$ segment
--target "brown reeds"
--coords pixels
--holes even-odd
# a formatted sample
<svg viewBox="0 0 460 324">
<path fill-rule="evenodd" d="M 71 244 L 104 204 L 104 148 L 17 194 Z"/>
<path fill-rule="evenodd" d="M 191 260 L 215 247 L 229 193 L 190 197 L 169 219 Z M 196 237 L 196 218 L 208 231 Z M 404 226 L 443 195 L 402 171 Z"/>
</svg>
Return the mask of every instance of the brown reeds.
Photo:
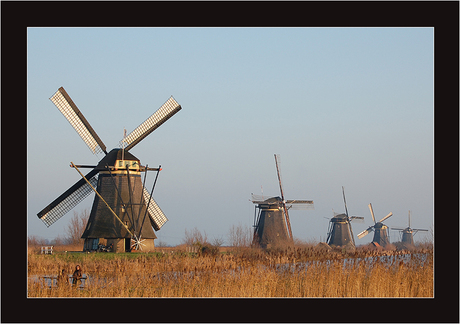
<svg viewBox="0 0 460 324">
<path fill-rule="evenodd" d="M 142 253 L 122 254 L 100 253 L 57 253 L 53 255 L 42 255 L 31 252 L 28 256 L 28 268 L 29 272 L 28 297 L 433 297 L 433 249 L 425 249 L 404 255 L 398 252 L 358 251 L 345 254 L 340 251 L 324 251 L 311 247 L 286 249 L 282 251 L 268 251 L 247 248 L 215 255 L 200 255 L 176 251 L 168 253 Z M 71 274 L 76 264 L 80 264 L 84 272 L 89 278 L 82 289 L 63 285 L 50 287 L 39 280 L 42 275 L 56 275 L 64 268 Z M 387 259 L 383 260 L 382 253 L 387 253 Z"/>
</svg>

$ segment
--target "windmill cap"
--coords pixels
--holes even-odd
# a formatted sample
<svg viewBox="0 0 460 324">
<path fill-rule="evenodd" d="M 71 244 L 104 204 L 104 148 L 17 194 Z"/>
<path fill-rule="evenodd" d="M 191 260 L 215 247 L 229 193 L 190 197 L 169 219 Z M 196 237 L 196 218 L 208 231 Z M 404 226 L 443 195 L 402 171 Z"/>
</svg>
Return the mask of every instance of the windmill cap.
<svg viewBox="0 0 460 324">
<path fill-rule="evenodd" d="M 97 169 L 102 169 L 104 170 L 106 165 L 111 166 L 115 166 L 115 162 L 118 160 L 131 160 L 140 161 L 139 159 L 130 153 L 125 150 L 123 154 L 123 149 L 115 148 L 110 151 L 98 164 L 96 168 Z"/>
<path fill-rule="evenodd" d="M 332 222 L 345 222 L 347 219 L 347 215 L 342 213 L 337 215 L 332 218 L 331 219 Z"/>
<path fill-rule="evenodd" d="M 379 228 L 388 227 L 386 225 L 381 222 L 377 222 L 374 226 L 375 228 Z"/>
<path fill-rule="evenodd" d="M 273 204 L 277 204 L 281 202 L 281 198 L 279 197 L 271 197 L 273 198 L 266 199 L 264 202 L 266 203 Z"/>
</svg>

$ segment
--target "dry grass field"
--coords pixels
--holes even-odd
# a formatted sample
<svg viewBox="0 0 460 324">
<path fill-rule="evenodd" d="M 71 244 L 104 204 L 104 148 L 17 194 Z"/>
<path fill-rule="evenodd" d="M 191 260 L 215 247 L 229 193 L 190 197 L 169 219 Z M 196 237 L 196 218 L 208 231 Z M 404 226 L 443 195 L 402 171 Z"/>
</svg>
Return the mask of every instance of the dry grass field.
<svg viewBox="0 0 460 324">
<path fill-rule="evenodd" d="M 41 255 L 37 249 L 30 248 L 28 255 L 28 297 L 35 297 L 433 297 L 433 249 L 425 249 L 406 254 L 398 252 L 378 252 L 367 250 L 359 250 L 355 252 L 329 251 L 308 247 L 266 251 L 251 248 L 229 249 L 225 252 L 202 254 L 187 253 L 181 248 L 159 248 L 157 253 L 70 253 L 65 250 L 81 250 L 81 247 L 61 247 L 54 255 Z M 41 278 L 45 275 L 56 275 L 64 268 L 70 274 L 78 263 L 88 277 L 83 288 L 74 288 L 67 285 L 49 287 Z"/>
</svg>

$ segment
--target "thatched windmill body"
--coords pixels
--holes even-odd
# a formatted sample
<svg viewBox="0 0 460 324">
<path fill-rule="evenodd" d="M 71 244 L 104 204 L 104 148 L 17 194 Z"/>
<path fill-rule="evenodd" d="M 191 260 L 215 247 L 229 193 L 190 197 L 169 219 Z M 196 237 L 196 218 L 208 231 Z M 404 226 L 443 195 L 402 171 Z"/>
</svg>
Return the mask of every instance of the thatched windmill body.
<svg viewBox="0 0 460 324">
<path fill-rule="evenodd" d="M 382 247 L 386 247 L 390 242 L 388 236 L 388 227 L 382 222 L 392 216 L 392 212 L 391 212 L 377 222 L 376 221 L 374 215 L 373 209 L 371 203 L 368 205 L 374 224 L 367 229 L 358 234 L 359 240 L 371 232 L 374 232 L 374 236 L 372 242 L 376 243 Z"/>
<path fill-rule="evenodd" d="M 343 198 L 344 202 L 345 209 L 345 213 L 335 215 L 335 216 L 330 219 L 329 227 L 326 242 L 329 246 L 344 247 L 348 247 L 355 248 L 355 243 L 351 223 L 353 221 L 359 220 L 363 220 L 363 217 L 353 216 L 349 217 L 348 212 L 344 191 L 344 187 L 342 187 Z"/>
<path fill-rule="evenodd" d="M 85 240 L 84 250 L 96 250 L 100 238 L 107 239 L 107 245 L 113 245 L 113 252 L 120 252 L 136 250 L 153 251 L 154 247 L 155 231 L 159 230 L 167 220 L 164 214 L 154 200 L 152 196 L 161 166 L 157 168 L 151 168 L 141 165 L 140 160 L 129 152 L 138 143 L 181 109 L 181 107 L 172 97 L 143 123 L 127 136 L 120 141 L 121 148 L 116 148 L 107 153 L 106 147 L 62 86 L 50 99 L 63 114 L 89 147 L 93 153 L 106 153 L 97 165 L 76 165 L 71 162 L 71 166 L 77 170 L 82 178 L 41 211 L 37 215 L 48 227 L 65 215 L 91 193 L 96 192 L 88 222 L 82 236 Z M 157 171 L 155 180 L 150 193 L 145 186 L 146 177 L 148 171 Z M 80 168 L 88 168 L 93 169 L 84 176 Z"/>
<path fill-rule="evenodd" d="M 414 229 L 410 227 L 411 225 L 411 214 L 409 210 L 408 219 L 408 227 L 404 228 L 397 228 L 393 227 L 390 229 L 395 230 L 397 230 L 401 232 L 401 242 L 404 246 L 409 247 L 413 247 L 414 245 L 414 241 L 413 236 L 420 231 L 429 231 L 426 229 Z"/>
<path fill-rule="evenodd" d="M 312 200 L 285 200 L 284 195 L 281 178 L 280 165 L 280 156 L 275 154 L 275 161 L 280 189 L 281 197 L 270 197 L 255 195 L 253 193 L 251 201 L 255 204 L 253 245 L 267 248 L 286 245 L 293 243 L 293 237 L 288 210 L 292 209 L 299 210 L 313 209 L 314 205 Z"/>
</svg>

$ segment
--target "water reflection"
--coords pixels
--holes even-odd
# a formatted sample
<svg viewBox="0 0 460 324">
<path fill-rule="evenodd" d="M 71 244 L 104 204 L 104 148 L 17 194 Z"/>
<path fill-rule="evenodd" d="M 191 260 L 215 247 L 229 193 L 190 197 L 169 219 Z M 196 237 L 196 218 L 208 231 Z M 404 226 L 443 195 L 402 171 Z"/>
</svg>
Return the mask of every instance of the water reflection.
<svg viewBox="0 0 460 324">
<path fill-rule="evenodd" d="M 58 288 L 61 283 L 58 282 L 58 276 L 42 275 L 33 275 L 28 278 L 32 283 L 39 283 L 43 289 L 43 287 L 52 288 Z M 88 280 L 89 282 L 89 277 L 87 274 L 83 274 L 83 276 L 79 285 L 74 287 L 79 288 L 84 288 L 87 281 Z M 72 275 L 68 275 L 66 280 L 67 281 L 63 282 L 63 285 L 71 287 L 72 286 Z"/>
<path fill-rule="evenodd" d="M 355 267 L 359 265 L 370 267 L 374 266 L 377 263 L 389 267 L 396 265 L 408 264 L 412 260 L 417 260 L 422 267 L 428 259 L 428 254 L 424 253 L 415 253 L 413 254 L 387 255 L 373 256 L 362 258 L 349 258 L 330 260 L 301 262 L 293 264 L 276 264 L 275 267 L 277 271 L 291 271 L 291 272 L 303 270 L 307 270 L 308 267 L 320 265 L 324 264 L 328 270 L 330 266 L 342 263 L 343 269 Z"/>
</svg>

